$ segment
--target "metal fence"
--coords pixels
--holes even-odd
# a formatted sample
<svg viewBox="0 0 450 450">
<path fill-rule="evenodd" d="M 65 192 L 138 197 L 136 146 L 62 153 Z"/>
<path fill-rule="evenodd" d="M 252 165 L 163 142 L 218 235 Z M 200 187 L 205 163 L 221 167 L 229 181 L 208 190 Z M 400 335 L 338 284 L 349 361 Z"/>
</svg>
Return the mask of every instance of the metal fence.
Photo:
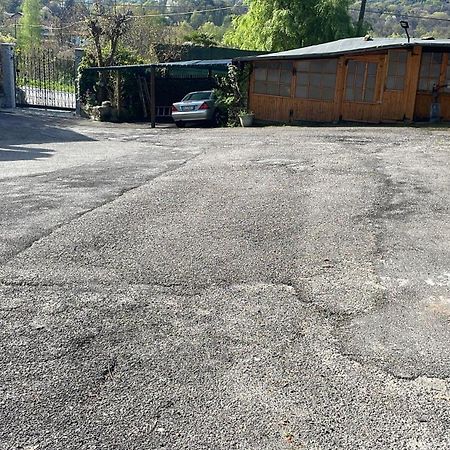
<svg viewBox="0 0 450 450">
<path fill-rule="evenodd" d="M 38 107 L 68 110 L 75 110 L 76 106 L 76 67 L 74 54 L 65 55 L 61 55 L 50 49 L 41 49 L 29 53 L 21 52 L 16 52 L 15 59 L 16 81 L 16 105 L 24 107 Z"/>
</svg>

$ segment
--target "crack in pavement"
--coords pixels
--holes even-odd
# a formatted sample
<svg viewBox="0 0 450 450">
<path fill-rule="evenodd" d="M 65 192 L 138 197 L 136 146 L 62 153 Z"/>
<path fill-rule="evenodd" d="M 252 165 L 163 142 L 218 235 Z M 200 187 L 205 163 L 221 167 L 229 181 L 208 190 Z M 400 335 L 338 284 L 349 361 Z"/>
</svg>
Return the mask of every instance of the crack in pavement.
<svg viewBox="0 0 450 450">
<path fill-rule="evenodd" d="M 34 239 L 25 245 L 12 255 L 0 262 L 0 267 L 7 264 L 32 247 L 33 245 L 50 236 L 56 231 L 89 214 L 105 206 L 113 203 L 125 195 L 138 189 L 167 174 L 171 172 L 174 172 L 184 167 L 191 161 L 202 155 L 198 153 L 188 158 L 180 161 L 179 164 L 173 167 L 169 167 L 155 175 L 145 180 L 141 183 L 119 191 L 119 194 L 93 207 L 77 213 L 68 220 L 60 223 Z"/>
</svg>

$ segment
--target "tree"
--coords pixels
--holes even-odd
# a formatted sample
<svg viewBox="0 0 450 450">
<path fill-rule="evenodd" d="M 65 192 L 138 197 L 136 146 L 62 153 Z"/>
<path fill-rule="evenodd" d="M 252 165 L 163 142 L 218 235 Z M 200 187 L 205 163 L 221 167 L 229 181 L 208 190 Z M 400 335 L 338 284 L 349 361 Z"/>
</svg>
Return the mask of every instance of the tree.
<svg viewBox="0 0 450 450">
<path fill-rule="evenodd" d="M 168 43 L 167 42 L 171 34 L 170 29 L 166 24 L 164 17 L 152 17 L 150 16 L 157 13 L 151 10 L 143 12 L 150 17 L 138 17 L 138 15 L 132 20 L 130 22 L 130 28 L 124 35 L 122 39 L 122 44 L 136 52 L 146 60 L 156 62 L 155 50 L 154 47 L 158 44 Z"/>
<path fill-rule="evenodd" d="M 186 45 L 188 43 L 194 45 L 205 47 L 213 47 L 218 45 L 218 42 L 214 38 L 214 36 L 208 33 L 199 31 L 196 30 L 189 34 L 184 37 Z"/>
<path fill-rule="evenodd" d="M 204 23 L 204 19 L 203 15 L 196 10 L 195 10 L 191 16 L 189 22 L 191 26 L 195 29 L 197 29 Z"/>
<path fill-rule="evenodd" d="M 99 3 L 95 3 L 86 22 L 87 30 L 92 40 L 92 47 L 88 49 L 87 60 L 90 56 L 94 56 L 95 64 L 99 67 L 106 67 L 116 64 L 116 57 L 120 49 L 120 41 L 130 28 L 130 22 L 132 18 L 132 12 L 128 10 L 122 12 L 106 7 Z M 108 96 L 109 83 L 108 82 L 108 73 L 102 71 L 99 75 L 99 84 L 97 94 L 97 98 L 100 103 Z"/>
<path fill-rule="evenodd" d="M 279 51 L 316 44 L 355 35 L 348 9 L 350 0 L 244 0 L 249 8 L 247 13 L 234 19 L 232 30 L 226 33 L 224 40 L 225 44 L 246 49 L 256 50 Z"/>
<path fill-rule="evenodd" d="M 20 21 L 20 27 L 18 39 L 20 47 L 26 50 L 30 50 L 39 46 L 41 39 L 41 10 L 42 6 L 40 0 L 24 0 L 22 11 L 23 15 Z"/>
<path fill-rule="evenodd" d="M 227 29 L 227 25 L 217 26 L 213 24 L 215 23 L 210 22 L 206 22 L 197 30 L 200 32 L 205 33 L 210 35 L 217 43 L 221 42 L 225 33 Z"/>
<path fill-rule="evenodd" d="M 128 10 L 124 12 L 108 11 L 101 3 L 96 3 L 93 7 L 91 14 L 87 21 L 87 30 L 92 40 L 95 53 L 96 62 L 99 67 L 112 65 L 115 61 L 115 57 L 121 38 L 126 34 L 130 27 L 130 21 L 132 17 L 132 13 Z"/>
<path fill-rule="evenodd" d="M 0 0 L 0 15 L 1 15 L 6 12 L 7 13 L 15 13 L 19 11 L 20 10 L 20 6 L 22 2 L 19 0 Z M 1 20 L 1 16 L 0 16 L 0 20 Z"/>
<path fill-rule="evenodd" d="M 83 2 L 75 2 L 75 0 L 43 0 L 44 2 L 48 1 L 47 6 L 51 13 L 51 19 L 47 23 L 51 24 L 54 28 L 52 37 L 55 42 L 55 46 L 60 49 L 69 47 L 79 40 L 82 34 L 80 25 L 82 24 L 88 13 L 87 5 Z"/>
</svg>

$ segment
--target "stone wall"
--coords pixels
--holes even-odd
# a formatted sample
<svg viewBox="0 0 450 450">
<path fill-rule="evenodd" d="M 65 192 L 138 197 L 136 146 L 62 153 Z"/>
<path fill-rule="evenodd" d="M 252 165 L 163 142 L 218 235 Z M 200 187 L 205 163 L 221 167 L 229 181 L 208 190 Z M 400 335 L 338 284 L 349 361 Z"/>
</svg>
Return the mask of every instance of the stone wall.
<svg viewBox="0 0 450 450">
<path fill-rule="evenodd" d="M 0 43 L 0 108 L 15 108 L 15 90 L 14 67 L 14 45 L 6 43 Z"/>
</svg>

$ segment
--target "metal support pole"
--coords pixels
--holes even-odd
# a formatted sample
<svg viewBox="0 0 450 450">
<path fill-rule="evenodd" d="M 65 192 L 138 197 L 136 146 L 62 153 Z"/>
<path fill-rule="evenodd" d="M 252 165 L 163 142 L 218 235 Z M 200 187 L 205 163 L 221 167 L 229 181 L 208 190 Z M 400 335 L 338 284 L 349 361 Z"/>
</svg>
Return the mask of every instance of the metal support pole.
<svg viewBox="0 0 450 450">
<path fill-rule="evenodd" d="M 150 108 L 151 124 L 151 128 L 155 128 L 156 126 L 156 100 L 155 96 L 156 88 L 155 90 L 156 74 L 156 69 L 154 65 L 151 66 L 150 88 Z"/>
</svg>

